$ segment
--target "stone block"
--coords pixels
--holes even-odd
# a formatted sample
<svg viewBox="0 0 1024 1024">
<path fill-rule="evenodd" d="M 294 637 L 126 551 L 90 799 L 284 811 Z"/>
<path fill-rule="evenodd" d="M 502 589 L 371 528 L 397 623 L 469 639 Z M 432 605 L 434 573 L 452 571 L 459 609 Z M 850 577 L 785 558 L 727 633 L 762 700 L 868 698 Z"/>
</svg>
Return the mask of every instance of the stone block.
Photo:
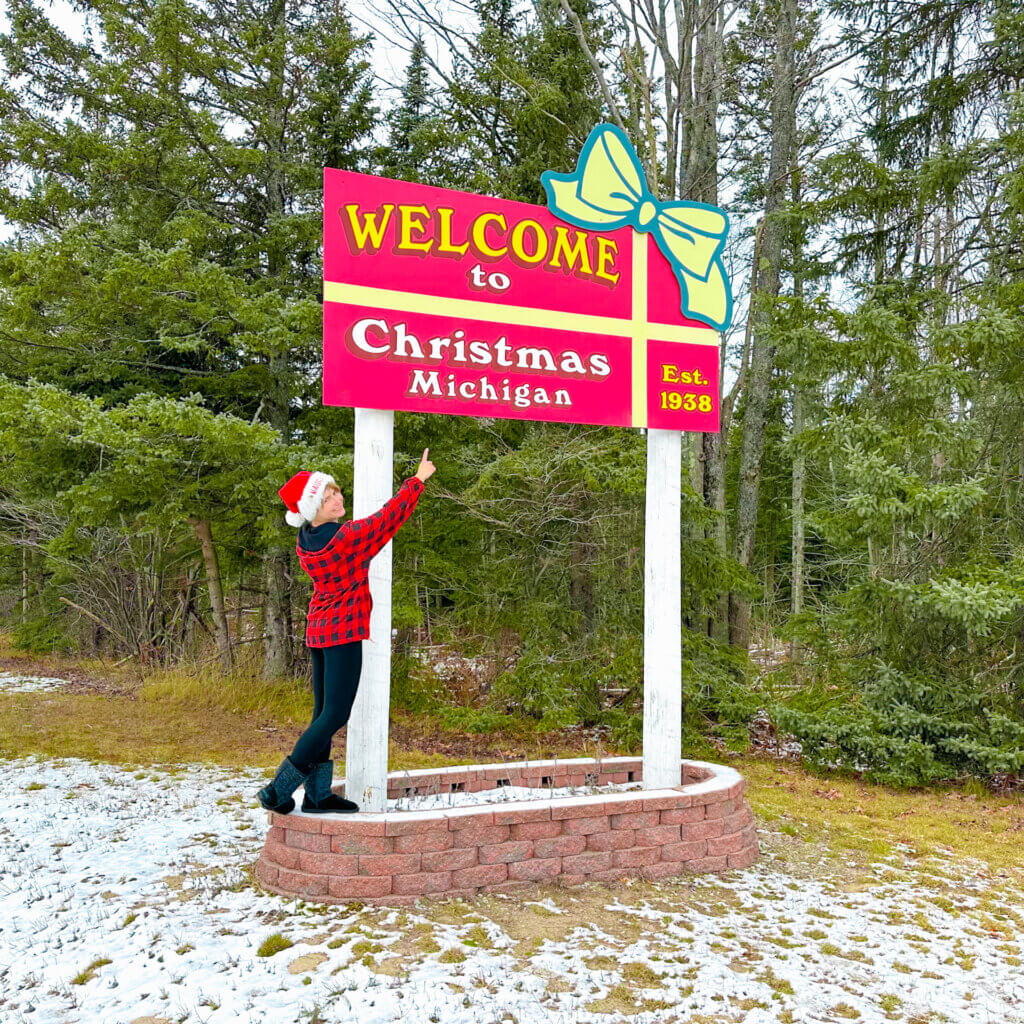
<svg viewBox="0 0 1024 1024">
<path fill-rule="evenodd" d="M 689 807 L 674 809 L 668 809 L 660 811 L 660 824 L 671 825 L 691 824 L 704 819 L 705 809 L 703 805 L 694 805 Z"/>
<path fill-rule="evenodd" d="M 441 872 L 422 872 L 404 875 L 398 874 L 392 876 L 392 892 L 396 894 L 415 895 L 444 891 L 452 887 L 452 874 L 449 870 Z"/>
<path fill-rule="evenodd" d="M 534 840 L 554 837 L 562 834 L 562 820 L 552 820 L 549 816 L 547 820 L 532 821 L 523 823 L 511 824 L 511 840 Z"/>
<path fill-rule="evenodd" d="M 454 847 L 458 847 L 490 845 L 510 841 L 510 825 L 484 825 L 475 827 L 460 829 L 454 835 Z"/>
<path fill-rule="evenodd" d="M 599 815 L 597 816 L 576 817 L 564 819 L 563 823 L 564 833 L 570 835 L 579 834 L 584 835 L 608 831 L 610 827 L 608 815 Z"/>
<path fill-rule="evenodd" d="M 422 856 L 418 853 L 412 854 L 393 854 L 359 856 L 358 861 L 358 875 L 388 875 L 417 873 L 420 869 Z"/>
<path fill-rule="evenodd" d="M 568 873 L 576 873 L 581 872 L 585 874 L 600 870 L 606 870 L 612 868 L 612 851 L 591 851 L 572 856 L 563 857 L 563 870 Z"/>
<path fill-rule="evenodd" d="M 635 844 L 639 847 L 648 847 L 664 845 L 668 843 L 679 842 L 681 838 L 680 825 L 667 825 L 661 824 L 655 826 L 643 828 L 637 828 L 635 832 Z"/>
<path fill-rule="evenodd" d="M 324 834 L 356 837 L 385 836 L 385 823 L 383 819 L 375 820 L 369 820 L 365 818 L 354 818 L 348 814 L 339 814 L 335 815 L 325 815 L 322 823 L 321 830 Z"/>
<path fill-rule="evenodd" d="M 615 813 L 610 816 L 611 829 L 618 829 L 623 828 L 632 829 L 658 826 L 660 819 L 660 811 L 648 811 L 647 812 Z"/>
<path fill-rule="evenodd" d="M 636 832 L 631 829 L 619 829 L 606 832 L 587 834 L 586 839 L 586 849 L 599 851 L 627 849 L 637 845 L 635 840 Z"/>
<path fill-rule="evenodd" d="M 331 852 L 340 854 L 361 855 L 380 855 L 394 852 L 394 838 L 382 835 L 331 835 Z"/>
<path fill-rule="evenodd" d="M 571 836 L 565 835 L 544 839 L 534 840 L 534 856 L 541 859 L 580 854 L 586 849 L 587 837 L 582 835 Z"/>
<path fill-rule="evenodd" d="M 436 828 L 430 832 L 399 835 L 394 837 L 394 853 L 415 853 L 436 852 L 453 848 L 456 834 L 446 829 Z"/>
<path fill-rule="evenodd" d="M 705 856 L 707 852 L 707 840 L 702 840 L 692 841 L 667 844 L 661 848 L 663 861 L 684 861 L 695 860 Z"/>
<path fill-rule="evenodd" d="M 336 899 L 357 900 L 370 897 L 382 897 L 392 894 L 392 875 L 355 875 L 353 876 L 331 876 L 328 881 L 330 895 Z"/>
<path fill-rule="evenodd" d="M 352 855 L 345 855 L 329 853 L 316 853 L 301 851 L 299 855 L 299 869 L 310 874 L 339 875 L 355 875 L 357 871 L 357 857 Z"/>
<path fill-rule="evenodd" d="M 451 871 L 474 866 L 478 863 L 477 847 L 467 847 L 434 852 L 423 853 L 421 859 L 421 869 L 426 872 Z"/>
<path fill-rule="evenodd" d="M 558 856 L 553 858 L 535 858 L 509 863 L 508 868 L 508 875 L 510 880 L 548 881 L 562 874 L 562 859 Z"/>
<path fill-rule="evenodd" d="M 300 871 L 291 871 L 280 868 L 277 885 L 280 889 L 297 895 L 310 896 L 328 896 L 328 877 L 324 875 L 315 875 Z"/>
<path fill-rule="evenodd" d="M 533 856 L 534 842 L 530 840 L 500 843 L 498 844 L 482 845 L 477 848 L 479 864 L 508 863 L 515 861 L 522 861 Z"/>
<path fill-rule="evenodd" d="M 724 819 L 712 819 L 679 826 L 681 830 L 680 841 L 687 841 L 706 840 L 719 837 L 724 834 Z"/>
<path fill-rule="evenodd" d="M 299 868 L 299 856 L 302 851 L 296 848 L 277 843 L 266 842 L 263 853 L 269 862 L 288 869 L 294 870 Z"/>
<path fill-rule="evenodd" d="M 298 831 L 287 831 L 286 836 L 286 846 L 310 852 L 331 852 L 331 837 L 323 834 Z"/>
<path fill-rule="evenodd" d="M 738 853 L 748 845 L 748 840 L 740 831 L 720 837 L 711 838 L 707 841 L 708 855 L 712 857 Z"/>
<path fill-rule="evenodd" d="M 549 807 L 524 808 L 503 810 L 496 808 L 494 812 L 494 824 L 499 825 L 513 825 L 537 822 L 549 822 L 551 818 L 551 812 Z"/>
<path fill-rule="evenodd" d="M 661 859 L 661 847 L 636 847 L 629 849 L 611 851 L 612 861 L 612 867 L 618 869 L 634 869 L 656 863 Z"/>
<path fill-rule="evenodd" d="M 508 866 L 502 862 L 493 864 L 481 865 L 452 871 L 452 887 L 486 886 L 502 882 L 508 879 Z"/>
</svg>

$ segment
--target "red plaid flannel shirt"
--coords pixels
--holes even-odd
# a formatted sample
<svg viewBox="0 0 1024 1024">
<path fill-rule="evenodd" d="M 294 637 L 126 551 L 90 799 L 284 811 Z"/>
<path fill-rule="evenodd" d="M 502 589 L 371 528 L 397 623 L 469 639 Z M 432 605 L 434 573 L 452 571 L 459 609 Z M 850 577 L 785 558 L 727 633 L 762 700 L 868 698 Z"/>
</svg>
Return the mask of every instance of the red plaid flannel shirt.
<svg viewBox="0 0 1024 1024">
<path fill-rule="evenodd" d="M 314 589 L 307 614 L 306 641 L 307 647 L 325 647 L 369 638 L 369 626 L 372 603 L 368 582 L 369 562 L 390 540 L 411 514 L 425 485 L 414 476 L 404 480 L 397 493 L 379 511 L 368 517 L 343 523 L 328 543 L 321 550 L 307 551 L 296 543 L 296 551 L 302 567 L 313 581 Z"/>
</svg>

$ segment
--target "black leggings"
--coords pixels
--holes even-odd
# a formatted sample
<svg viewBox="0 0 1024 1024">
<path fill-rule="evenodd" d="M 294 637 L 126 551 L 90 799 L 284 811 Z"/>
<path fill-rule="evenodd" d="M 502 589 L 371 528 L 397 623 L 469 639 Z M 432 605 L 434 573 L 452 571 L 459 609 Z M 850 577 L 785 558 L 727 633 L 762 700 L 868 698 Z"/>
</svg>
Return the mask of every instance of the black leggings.
<svg viewBox="0 0 1024 1024">
<path fill-rule="evenodd" d="M 315 764 L 330 760 L 330 751 L 333 734 L 347 723 L 358 687 L 362 664 L 362 640 L 320 648 L 310 648 L 313 670 L 314 711 L 311 723 L 298 739 L 291 755 L 291 760 L 300 771 L 309 772 Z"/>
</svg>

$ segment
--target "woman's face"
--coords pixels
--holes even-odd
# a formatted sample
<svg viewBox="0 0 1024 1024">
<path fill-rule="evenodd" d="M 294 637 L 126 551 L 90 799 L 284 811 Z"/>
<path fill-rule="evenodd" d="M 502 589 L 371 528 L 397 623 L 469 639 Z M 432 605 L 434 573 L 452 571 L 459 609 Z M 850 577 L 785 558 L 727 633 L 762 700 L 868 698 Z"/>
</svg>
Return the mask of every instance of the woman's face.
<svg viewBox="0 0 1024 1024">
<path fill-rule="evenodd" d="M 320 511 L 317 516 L 317 521 L 325 522 L 341 518 L 345 512 L 344 500 L 340 490 L 331 487 L 325 494 Z"/>
</svg>

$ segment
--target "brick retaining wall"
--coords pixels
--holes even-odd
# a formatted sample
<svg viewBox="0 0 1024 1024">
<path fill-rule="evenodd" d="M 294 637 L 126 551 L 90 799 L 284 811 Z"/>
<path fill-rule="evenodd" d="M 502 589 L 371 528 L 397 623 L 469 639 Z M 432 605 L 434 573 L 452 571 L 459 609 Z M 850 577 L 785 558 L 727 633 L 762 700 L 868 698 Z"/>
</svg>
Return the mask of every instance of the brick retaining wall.
<svg viewBox="0 0 1024 1024">
<path fill-rule="evenodd" d="M 550 881 L 568 885 L 590 880 L 610 882 L 630 877 L 652 880 L 696 872 L 717 872 L 751 866 L 760 854 L 751 811 L 743 797 L 744 781 L 734 769 L 706 762 L 681 761 L 680 787 L 546 799 L 495 802 L 437 810 L 342 814 L 268 814 L 270 828 L 255 870 L 260 884 L 270 891 L 320 902 L 356 901 L 389 905 L 408 904 L 427 894 L 469 896 L 482 892 L 511 891 Z M 641 758 L 612 757 L 475 765 L 388 774 L 388 798 L 463 791 L 500 790 L 503 786 L 558 787 L 611 784 L 642 780 Z M 333 789 L 344 795 L 344 782 Z"/>
</svg>

